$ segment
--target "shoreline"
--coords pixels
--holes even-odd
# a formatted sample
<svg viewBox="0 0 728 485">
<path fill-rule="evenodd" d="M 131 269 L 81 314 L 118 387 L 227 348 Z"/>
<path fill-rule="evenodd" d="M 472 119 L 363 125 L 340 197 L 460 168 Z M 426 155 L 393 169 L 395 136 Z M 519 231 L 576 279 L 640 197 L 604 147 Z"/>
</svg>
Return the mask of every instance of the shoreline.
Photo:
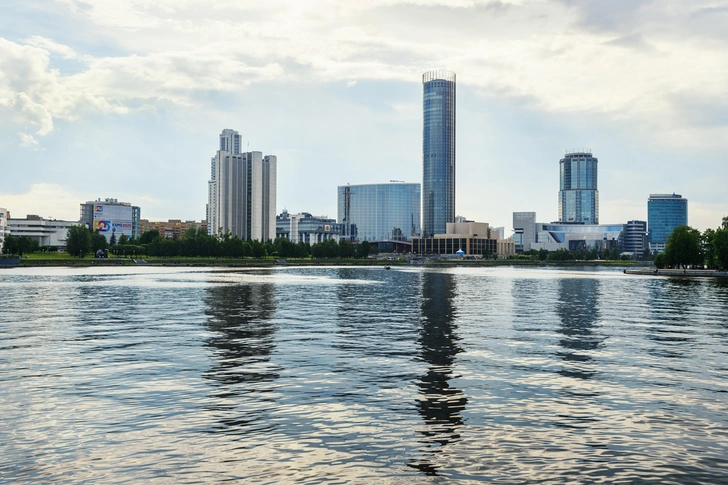
<svg viewBox="0 0 728 485">
<path fill-rule="evenodd" d="M 633 269 L 625 269 L 624 273 L 628 275 L 647 276 L 677 277 L 688 278 L 703 278 L 707 277 L 728 278 L 728 271 L 697 269 L 663 269 L 641 268 L 637 268 Z"/>
</svg>

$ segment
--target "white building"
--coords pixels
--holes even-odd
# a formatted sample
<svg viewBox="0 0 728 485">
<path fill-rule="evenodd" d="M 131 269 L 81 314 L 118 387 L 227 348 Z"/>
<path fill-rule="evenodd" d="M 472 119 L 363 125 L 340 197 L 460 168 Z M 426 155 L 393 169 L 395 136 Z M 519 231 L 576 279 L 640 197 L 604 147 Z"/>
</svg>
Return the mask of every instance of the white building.
<svg viewBox="0 0 728 485">
<path fill-rule="evenodd" d="M 7 226 L 7 222 L 9 217 L 9 212 L 5 208 L 0 208 L 0 252 L 2 251 L 4 240 L 6 234 L 9 230 Z"/>
<path fill-rule="evenodd" d="M 68 229 L 72 226 L 80 224 L 75 221 L 70 221 L 48 220 L 36 215 L 29 215 L 24 219 L 7 219 L 9 232 L 12 236 L 17 237 L 27 236 L 38 242 L 39 246 L 57 246 L 62 249 L 65 248 Z"/>
<path fill-rule="evenodd" d="M 112 198 L 99 199 L 95 201 L 90 201 L 80 204 L 80 222 L 93 232 L 98 232 L 104 235 L 109 242 L 114 234 L 117 241 L 123 235 L 129 238 L 141 236 L 140 226 L 141 216 L 141 209 L 137 206 L 133 206 L 127 202 L 120 202 L 116 199 Z"/>
<path fill-rule="evenodd" d="M 239 135 L 234 130 L 224 130 L 220 137 L 220 148 L 211 161 L 211 179 L 208 183 L 208 235 L 229 233 L 242 239 L 251 239 L 264 241 L 275 238 L 276 228 L 276 201 L 277 157 L 273 155 L 264 156 L 258 151 L 239 153 L 239 147 L 241 143 Z"/>
</svg>

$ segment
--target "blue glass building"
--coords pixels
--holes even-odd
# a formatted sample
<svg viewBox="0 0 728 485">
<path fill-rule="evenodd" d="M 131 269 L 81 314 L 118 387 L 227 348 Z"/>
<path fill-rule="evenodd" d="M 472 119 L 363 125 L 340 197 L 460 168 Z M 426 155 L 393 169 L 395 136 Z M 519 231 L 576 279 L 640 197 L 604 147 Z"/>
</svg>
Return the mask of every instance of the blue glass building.
<svg viewBox="0 0 728 485">
<path fill-rule="evenodd" d="M 420 183 L 390 183 L 383 184 L 349 185 L 338 187 L 338 221 L 342 224 L 343 238 L 356 241 L 364 241 L 385 243 L 394 242 L 408 242 L 420 234 Z"/>
<path fill-rule="evenodd" d="M 598 160 L 588 152 L 574 152 L 566 154 L 560 161 L 559 221 L 563 223 L 584 224 L 599 224 L 599 202 L 597 186 L 597 168 Z"/>
<path fill-rule="evenodd" d="M 648 234 L 650 251 L 663 252 L 668 238 L 675 228 L 681 226 L 688 225 L 688 201 L 680 195 L 675 193 L 671 194 L 650 194 L 648 201 Z"/>
<path fill-rule="evenodd" d="M 446 230 L 446 223 L 455 221 L 455 199 L 456 83 L 456 74 L 448 71 L 430 71 L 423 74 L 423 149 L 422 222 L 423 237 L 431 237 L 435 234 L 444 234 Z"/>
</svg>

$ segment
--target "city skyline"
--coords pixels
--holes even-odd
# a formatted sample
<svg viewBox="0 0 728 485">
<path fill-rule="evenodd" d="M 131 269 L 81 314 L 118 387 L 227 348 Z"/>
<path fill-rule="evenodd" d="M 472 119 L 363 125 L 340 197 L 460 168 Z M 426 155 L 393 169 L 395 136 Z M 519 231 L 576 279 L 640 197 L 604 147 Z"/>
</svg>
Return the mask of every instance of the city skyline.
<svg viewBox="0 0 728 485">
<path fill-rule="evenodd" d="M 590 146 L 599 157 L 600 222 L 612 223 L 646 219 L 649 193 L 680 193 L 690 200 L 690 224 L 701 230 L 719 225 L 728 208 L 723 187 L 728 179 L 725 87 L 728 75 L 715 66 L 725 65 L 727 54 L 721 50 L 726 13 L 707 2 L 605 6 L 530 2 L 493 4 L 466 2 L 378 3 L 329 9 L 319 2 L 223 5 L 211 10 L 207 2 L 176 2 L 164 8 L 143 9 L 123 0 L 110 10 L 102 2 L 11 2 L 0 21 L 0 71 L 14 74 L 0 78 L 0 157 L 3 173 L 0 183 L 0 204 L 18 218 L 30 214 L 74 220 L 79 202 L 108 194 L 139 205 L 148 219 L 204 219 L 209 148 L 223 127 L 236 127 L 243 139 L 242 151 L 262 149 L 282 157 L 287 168 L 279 172 L 277 208 L 333 216 L 336 212 L 335 188 L 342 185 L 422 180 L 422 72 L 443 66 L 458 73 L 457 214 L 510 229 L 512 212 L 535 211 L 544 222 L 558 220 L 553 188 L 559 184 L 556 162 L 571 146 Z M 209 33 L 236 25 L 246 38 L 224 42 Z M 438 40 L 428 38 L 433 25 L 438 25 Z"/>
</svg>

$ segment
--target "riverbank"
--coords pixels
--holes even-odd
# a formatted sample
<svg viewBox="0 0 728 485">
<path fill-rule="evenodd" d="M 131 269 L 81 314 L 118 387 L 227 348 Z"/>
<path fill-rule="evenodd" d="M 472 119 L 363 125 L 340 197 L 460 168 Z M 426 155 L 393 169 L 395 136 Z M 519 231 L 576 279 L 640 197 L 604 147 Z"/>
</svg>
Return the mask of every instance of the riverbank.
<svg viewBox="0 0 728 485">
<path fill-rule="evenodd" d="M 624 273 L 630 275 L 654 276 L 677 277 L 715 277 L 724 278 L 728 277 L 728 272 L 713 270 L 691 269 L 665 269 L 643 268 L 637 268 L 633 269 L 625 269 Z"/>
<path fill-rule="evenodd" d="M 413 260 L 401 258 L 387 259 L 305 259 L 243 258 L 239 259 L 225 258 L 112 258 L 105 259 L 85 258 L 43 258 L 31 257 L 20 260 L 18 267 L 83 267 L 136 266 L 140 265 L 155 266 L 229 267 L 260 268 L 279 266 L 398 266 L 420 265 L 438 267 L 491 267 L 512 266 L 545 267 L 644 267 L 649 263 L 626 261 L 541 261 L 519 260 L 461 260 L 457 259 L 447 260 Z M 649 266 L 646 270 L 653 271 Z"/>
</svg>

